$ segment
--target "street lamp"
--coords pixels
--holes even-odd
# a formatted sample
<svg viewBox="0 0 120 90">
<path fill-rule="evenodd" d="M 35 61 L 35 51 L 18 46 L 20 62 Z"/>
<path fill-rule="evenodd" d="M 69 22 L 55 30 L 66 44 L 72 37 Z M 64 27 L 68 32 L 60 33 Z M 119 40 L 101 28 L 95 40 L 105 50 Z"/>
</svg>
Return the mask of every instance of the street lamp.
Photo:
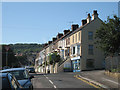
<svg viewBox="0 0 120 90">
<path fill-rule="evenodd" d="M 5 47 L 6 51 L 6 66 L 8 66 L 8 59 L 7 61 L 8 57 L 8 54 L 9 46 L 6 45 Z"/>
</svg>

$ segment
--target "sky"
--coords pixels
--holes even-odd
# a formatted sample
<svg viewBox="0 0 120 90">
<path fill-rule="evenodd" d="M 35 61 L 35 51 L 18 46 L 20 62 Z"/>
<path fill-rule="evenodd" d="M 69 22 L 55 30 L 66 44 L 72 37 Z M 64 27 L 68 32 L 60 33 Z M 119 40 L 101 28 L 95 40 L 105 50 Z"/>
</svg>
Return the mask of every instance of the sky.
<svg viewBox="0 0 120 90">
<path fill-rule="evenodd" d="M 91 17 L 93 13 L 93 10 L 97 10 L 99 15 L 99 18 L 103 20 L 103 21 L 107 20 L 108 15 L 109 16 L 111 17 L 115 14 L 118 15 L 118 3 L 116 2 L 3 2 L 2 5 L 2 44 L 7 44 L 26 43 L 36 43 L 40 44 L 45 43 L 49 41 L 59 33 L 64 33 L 62 32 L 66 29 L 70 29 L 72 24 L 79 24 L 80 27 L 81 25 L 81 20 L 87 18 L 87 13 L 90 13 Z"/>
</svg>

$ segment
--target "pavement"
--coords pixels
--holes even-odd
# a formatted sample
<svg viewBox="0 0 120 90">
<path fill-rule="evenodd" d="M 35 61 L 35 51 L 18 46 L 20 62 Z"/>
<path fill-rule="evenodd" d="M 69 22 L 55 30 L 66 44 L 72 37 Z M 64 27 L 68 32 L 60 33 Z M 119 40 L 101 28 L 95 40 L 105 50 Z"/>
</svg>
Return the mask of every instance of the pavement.
<svg viewBox="0 0 120 90">
<path fill-rule="evenodd" d="M 84 71 L 77 73 L 77 75 L 75 77 L 82 80 L 83 81 L 89 82 L 89 84 L 92 84 L 96 86 L 96 87 L 105 88 L 108 90 L 109 89 L 110 90 L 114 88 L 116 90 L 120 90 L 120 86 L 119 88 L 120 84 L 120 82 L 118 82 L 118 78 L 113 78 L 109 76 L 104 74 L 105 71 L 103 70 L 96 70 L 92 71 Z"/>
</svg>

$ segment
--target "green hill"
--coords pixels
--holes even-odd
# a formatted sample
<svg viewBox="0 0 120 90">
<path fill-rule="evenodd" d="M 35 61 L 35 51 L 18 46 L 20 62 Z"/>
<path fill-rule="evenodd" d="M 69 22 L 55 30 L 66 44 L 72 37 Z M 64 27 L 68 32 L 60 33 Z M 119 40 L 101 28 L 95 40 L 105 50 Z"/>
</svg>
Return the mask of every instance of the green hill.
<svg viewBox="0 0 120 90">
<path fill-rule="evenodd" d="M 18 53 L 19 54 L 20 53 L 25 54 L 29 54 L 41 52 L 39 51 L 43 48 L 43 44 L 23 44 L 19 43 L 17 44 L 10 44 L 10 47 L 13 49 L 14 53 Z"/>
</svg>

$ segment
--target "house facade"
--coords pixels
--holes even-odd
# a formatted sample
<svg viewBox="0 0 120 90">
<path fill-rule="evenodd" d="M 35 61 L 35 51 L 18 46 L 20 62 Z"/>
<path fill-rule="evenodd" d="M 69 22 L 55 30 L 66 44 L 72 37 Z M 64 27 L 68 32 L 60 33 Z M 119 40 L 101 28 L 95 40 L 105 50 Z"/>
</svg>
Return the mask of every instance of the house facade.
<svg viewBox="0 0 120 90">
<path fill-rule="evenodd" d="M 98 16 L 98 15 L 97 11 L 94 11 L 92 16 L 92 20 L 91 21 L 91 17 L 89 13 L 87 19 L 83 20 L 82 21 L 82 26 L 74 31 L 71 35 L 70 38 L 71 54 L 71 59 L 73 68 L 73 72 L 76 72 L 84 70 L 101 69 L 103 68 L 104 59 L 104 57 L 105 59 L 104 54 L 100 49 L 96 48 L 97 46 L 97 44 L 95 44 L 95 35 L 96 31 L 100 26 L 102 22 Z"/>
<path fill-rule="evenodd" d="M 104 54 L 100 49 L 96 48 L 97 46 L 98 45 L 94 43 L 96 42 L 95 35 L 96 31 L 101 25 L 102 21 L 98 16 L 97 10 L 94 10 L 91 18 L 90 14 L 87 15 L 86 19 L 82 20 L 82 26 L 81 24 L 80 28 L 78 24 L 73 24 L 71 27 L 71 31 L 69 30 L 64 30 L 64 33 L 58 33 L 58 35 L 56 37 L 52 38 L 52 41 L 47 43 L 49 44 L 44 48 L 42 49 L 44 50 L 39 52 L 46 52 L 43 58 L 44 59 L 39 59 L 43 64 L 45 61 L 49 61 L 49 54 L 56 52 L 61 56 L 62 62 L 57 65 L 56 68 L 59 70 L 54 69 L 54 67 L 49 65 L 46 66 L 46 67 L 42 65 L 41 67 L 44 68 L 46 68 L 46 70 L 43 69 L 42 71 L 46 71 L 50 70 L 51 73 L 54 73 L 55 70 L 57 72 L 64 71 L 64 68 L 71 68 L 73 72 L 78 72 L 83 70 L 87 70 L 100 69 L 105 68 L 103 67 L 104 61 Z M 40 54 L 39 57 L 40 58 L 42 54 Z M 38 62 L 38 59 L 35 60 Z M 38 65 L 37 63 L 36 65 Z"/>
</svg>

